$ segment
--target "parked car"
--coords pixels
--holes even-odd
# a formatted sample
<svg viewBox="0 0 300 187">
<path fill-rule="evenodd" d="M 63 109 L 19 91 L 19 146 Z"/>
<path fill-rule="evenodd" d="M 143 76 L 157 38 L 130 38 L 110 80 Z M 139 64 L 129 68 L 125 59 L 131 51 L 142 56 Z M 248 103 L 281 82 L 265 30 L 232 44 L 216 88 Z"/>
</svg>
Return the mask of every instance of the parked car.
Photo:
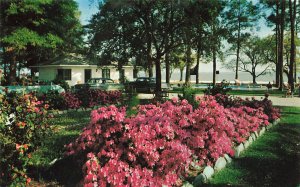
<svg viewBox="0 0 300 187">
<path fill-rule="evenodd" d="M 18 85 L 10 86 L 0 86 L 0 94 L 5 94 L 4 89 L 7 89 L 8 93 L 12 92 L 21 93 L 26 93 L 35 92 L 39 94 L 44 93 L 46 93 L 50 91 L 58 91 L 56 92 L 61 93 L 65 92 L 65 88 L 64 90 L 60 85 L 51 84 L 49 85 L 43 85 L 25 86 Z"/>
<path fill-rule="evenodd" d="M 121 90 L 120 91 L 124 90 L 124 85 L 122 84 L 115 83 L 112 79 L 108 78 L 92 78 L 88 80 L 87 83 L 82 84 L 78 84 L 74 85 L 73 91 L 77 91 L 84 88 L 85 89 L 97 89 L 107 91 Z"/>
<path fill-rule="evenodd" d="M 125 84 L 126 91 L 130 92 L 145 93 L 154 93 L 156 88 L 156 79 L 151 77 L 140 77 L 135 80 L 136 81 L 130 82 Z M 161 85 L 162 91 L 167 92 L 170 90 L 172 90 L 172 87 L 167 83 L 161 83 Z"/>
</svg>

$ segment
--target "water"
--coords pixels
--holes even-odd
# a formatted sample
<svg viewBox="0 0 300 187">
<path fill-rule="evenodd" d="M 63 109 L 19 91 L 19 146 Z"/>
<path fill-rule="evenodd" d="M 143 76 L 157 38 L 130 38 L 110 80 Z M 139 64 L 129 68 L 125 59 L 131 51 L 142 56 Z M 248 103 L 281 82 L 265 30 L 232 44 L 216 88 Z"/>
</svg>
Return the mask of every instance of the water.
<svg viewBox="0 0 300 187">
<path fill-rule="evenodd" d="M 220 71 L 220 72 L 216 77 L 217 82 L 220 82 L 225 79 L 225 80 L 229 82 L 234 83 L 235 77 L 235 72 L 224 72 Z M 269 82 L 274 83 L 275 81 L 275 72 L 272 72 L 265 75 L 262 75 L 256 78 L 256 82 L 262 84 L 266 84 Z M 202 83 L 211 83 L 213 79 L 213 74 L 210 72 L 199 72 L 199 81 Z M 239 80 L 243 83 L 252 83 L 252 78 L 251 74 L 244 72 L 239 72 Z M 174 71 L 171 75 L 171 82 L 178 82 L 180 79 L 180 71 L 178 70 L 174 70 Z M 191 75 L 191 82 L 196 82 L 196 75 Z M 165 70 L 163 70 L 162 73 L 162 80 L 164 83 L 165 79 Z M 140 71 L 139 76 L 145 76 L 145 72 L 141 72 Z M 284 82 L 288 81 L 287 77 L 284 73 Z M 183 81 L 185 81 L 185 70 L 183 73 Z M 297 72 L 297 77 L 299 77 L 300 76 L 300 72 Z"/>
</svg>

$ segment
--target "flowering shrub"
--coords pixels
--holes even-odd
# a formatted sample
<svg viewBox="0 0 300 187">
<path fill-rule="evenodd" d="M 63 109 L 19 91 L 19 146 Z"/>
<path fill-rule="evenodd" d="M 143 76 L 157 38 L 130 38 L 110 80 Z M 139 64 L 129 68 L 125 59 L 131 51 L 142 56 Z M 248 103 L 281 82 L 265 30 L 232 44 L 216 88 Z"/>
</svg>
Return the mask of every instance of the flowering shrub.
<svg viewBox="0 0 300 187">
<path fill-rule="evenodd" d="M 268 125 L 268 116 L 264 114 L 262 108 L 256 109 L 244 106 L 229 108 L 225 108 L 217 102 L 213 96 L 206 96 L 197 99 L 198 106 L 194 109 L 192 105 L 186 100 L 173 99 L 161 104 L 151 104 L 138 106 L 138 110 L 136 116 L 126 117 L 126 113 L 125 108 L 118 108 L 113 105 L 92 111 L 91 116 L 91 121 L 76 140 L 76 141 L 66 146 L 67 150 L 65 155 L 74 155 L 80 160 L 84 160 L 83 165 L 84 183 L 87 186 L 178 186 L 182 185 L 182 178 L 187 177 L 191 165 L 197 165 L 201 167 L 205 165 L 213 165 L 218 158 L 226 154 L 234 155 L 233 147 L 235 143 L 239 143 L 246 139 L 250 134 L 262 126 Z"/>
<path fill-rule="evenodd" d="M 71 92 L 63 92 L 65 93 L 61 93 L 61 97 L 62 96 L 64 100 L 64 104 L 67 109 L 78 109 L 81 105 L 82 102 L 79 99 L 76 95 Z"/>
<path fill-rule="evenodd" d="M 114 104 L 115 104 L 119 103 L 122 95 L 122 92 L 120 91 L 111 91 L 93 90 L 89 90 L 89 103 L 87 107 L 93 107 L 97 105 Z"/>
<path fill-rule="evenodd" d="M 207 89 L 204 90 L 204 92 L 206 95 L 210 95 L 214 96 L 218 94 L 226 95 L 228 92 L 232 90 L 232 89 L 228 87 L 229 85 L 229 83 L 223 82 L 222 80 L 222 82 L 215 85 L 211 87 L 210 88 L 210 84 Z"/>
<path fill-rule="evenodd" d="M 244 142 L 250 135 L 250 133 L 254 132 L 260 129 L 261 127 L 266 126 L 269 124 L 268 120 L 268 116 L 263 113 L 261 109 L 255 109 L 248 107 L 242 107 L 238 108 L 230 108 L 231 113 L 235 115 L 233 116 L 229 114 L 228 119 L 232 121 L 235 127 L 236 131 L 233 137 L 234 137 L 233 141 L 238 144 Z"/>
<path fill-rule="evenodd" d="M 25 95 L 9 94 L 4 95 L 6 96 L 0 95 L 0 171 L 0 184 L 5 186 L 9 184 L 13 186 L 23 186 L 29 183 L 31 179 L 26 174 L 26 167 L 31 158 L 31 154 L 41 142 L 42 138 L 45 136 L 49 129 L 47 110 L 48 105 L 44 105 L 36 99 L 35 95 L 27 94 Z"/>
<path fill-rule="evenodd" d="M 93 107 L 98 105 L 111 104 L 116 104 L 120 102 L 121 102 L 122 94 L 120 91 L 112 91 L 92 90 L 81 90 L 81 91 L 77 93 L 67 92 L 59 94 L 58 92 L 50 92 L 39 97 L 39 100 L 49 104 L 49 108 L 52 109 L 57 109 L 61 110 L 70 109 L 77 109 L 81 107 Z"/>
<path fill-rule="evenodd" d="M 273 101 L 269 100 L 266 98 L 262 100 L 257 100 L 254 98 L 251 99 L 247 98 L 245 100 L 239 97 L 230 96 L 226 95 L 218 94 L 215 96 L 218 103 L 222 105 L 226 108 L 230 108 L 233 107 L 237 108 L 243 106 L 251 107 L 252 108 L 257 109 L 262 108 L 264 113 L 268 116 L 270 122 L 274 122 L 276 119 L 280 118 L 280 113 L 278 108 L 273 107 L 272 102 Z"/>
<path fill-rule="evenodd" d="M 38 100 L 48 104 L 49 105 L 49 109 L 57 109 L 62 110 L 66 109 L 65 99 L 64 99 L 63 95 L 59 94 L 59 93 L 54 91 L 50 91 L 50 92 L 38 96 Z"/>
<path fill-rule="evenodd" d="M 122 92 L 120 91 L 105 91 L 97 89 L 82 89 L 76 93 L 76 95 L 79 99 L 81 102 L 83 107 L 93 107 L 98 105 L 111 104 L 118 104 L 121 100 Z"/>
</svg>

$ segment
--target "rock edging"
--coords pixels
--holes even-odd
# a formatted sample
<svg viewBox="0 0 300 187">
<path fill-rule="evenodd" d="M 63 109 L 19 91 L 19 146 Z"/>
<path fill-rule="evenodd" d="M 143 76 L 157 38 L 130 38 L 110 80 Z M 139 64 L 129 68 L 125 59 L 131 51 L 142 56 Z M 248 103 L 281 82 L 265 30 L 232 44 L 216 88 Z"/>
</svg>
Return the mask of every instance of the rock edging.
<svg viewBox="0 0 300 187">
<path fill-rule="evenodd" d="M 182 187 L 195 187 L 200 186 L 208 182 L 208 181 L 213 175 L 215 173 L 225 168 L 228 163 L 232 162 L 233 157 L 232 159 L 229 155 L 225 154 L 224 156 L 219 158 L 214 165 L 214 169 L 210 166 L 206 166 L 203 171 L 203 172 L 196 176 L 192 184 L 186 181 L 183 185 Z M 262 127 L 259 132 L 256 131 L 250 135 L 248 139 L 234 148 L 235 152 L 234 158 L 238 158 L 243 151 L 248 148 L 248 146 L 252 144 L 256 139 L 262 135 L 271 128 L 279 123 L 280 119 L 275 120 L 272 124 L 271 122 L 267 127 Z"/>
</svg>

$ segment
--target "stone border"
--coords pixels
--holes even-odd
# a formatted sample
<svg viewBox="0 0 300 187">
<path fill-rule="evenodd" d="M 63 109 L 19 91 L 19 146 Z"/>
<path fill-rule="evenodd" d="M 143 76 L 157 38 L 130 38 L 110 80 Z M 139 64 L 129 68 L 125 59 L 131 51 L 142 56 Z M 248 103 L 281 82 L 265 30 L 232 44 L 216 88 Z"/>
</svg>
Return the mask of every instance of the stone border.
<svg viewBox="0 0 300 187">
<path fill-rule="evenodd" d="M 208 182 L 208 181 L 213 175 L 215 173 L 221 170 L 226 167 L 226 164 L 231 163 L 233 158 L 232 158 L 226 154 L 225 153 L 224 157 L 220 157 L 215 163 L 213 168 L 210 166 L 206 166 L 203 171 L 203 172 L 196 176 L 192 184 L 187 181 L 185 181 L 182 187 L 189 187 L 200 186 Z M 248 139 L 234 148 L 235 154 L 234 153 L 234 158 L 238 158 L 242 152 L 252 144 L 256 139 L 262 135 L 271 128 L 279 123 L 280 119 L 275 120 L 272 124 L 271 122 L 267 127 L 262 127 L 259 132 L 256 131 L 250 135 Z"/>
</svg>

